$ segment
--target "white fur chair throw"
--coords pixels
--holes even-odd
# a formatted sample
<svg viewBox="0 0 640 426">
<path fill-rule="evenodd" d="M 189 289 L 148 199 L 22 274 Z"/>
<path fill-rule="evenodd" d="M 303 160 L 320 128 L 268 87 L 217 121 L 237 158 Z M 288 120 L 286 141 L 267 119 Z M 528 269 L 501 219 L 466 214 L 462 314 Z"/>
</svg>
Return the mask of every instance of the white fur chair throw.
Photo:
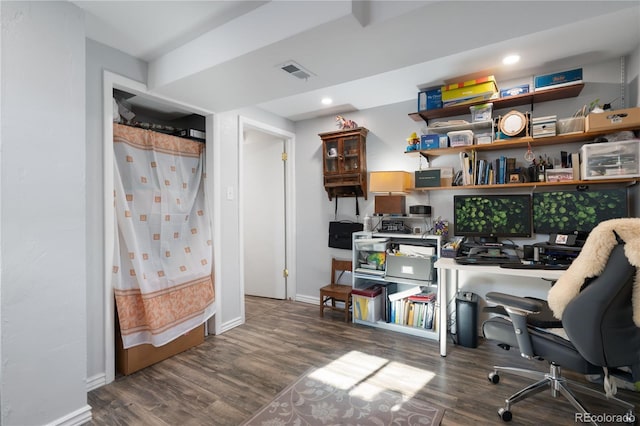
<svg viewBox="0 0 640 426">
<path fill-rule="evenodd" d="M 615 219 L 602 222 L 591 231 L 579 255 L 551 289 L 548 294 L 548 303 L 556 318 L 561 319 L 564 309 L 571 300 L 578 295 L 582 286 L 586 279 L 600 275 L 603 271 L 612 249 L 616 246 L 617 242 L 614 230 L 625 243 L 625 254 L 630 264 L 637 267 L 635 281 L 632 295 L 633 319 L 635 324 L 640 328 L 640 218 L 626 218 L 624 219 Z"/>
</svg>

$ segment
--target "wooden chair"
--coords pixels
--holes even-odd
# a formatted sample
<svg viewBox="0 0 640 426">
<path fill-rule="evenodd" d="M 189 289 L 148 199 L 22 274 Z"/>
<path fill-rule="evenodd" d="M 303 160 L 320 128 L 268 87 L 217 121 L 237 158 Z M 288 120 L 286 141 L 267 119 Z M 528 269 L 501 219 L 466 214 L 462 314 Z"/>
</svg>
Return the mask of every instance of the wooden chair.
<svg viewBox="0 0 640 426">
<path fill-rule="evenodd" d="M 320 289 L 320 316 L 323 316 L 325 308 L 342 311 L 344 311 L 344 316 L 345 322 L 349 321 L 350 308 L 352 301 L 352 285 L 336 284 L 343 272 L 351 272 L 352 268 L 352 261 L 348 260 L 339 260 L 334 258 L 332 261 L 331 275 L 330 284 L 325 286 Z M 336 301 L 340 301 L 344 303 L 344 308 L 336 306 Z"/>
</svg>

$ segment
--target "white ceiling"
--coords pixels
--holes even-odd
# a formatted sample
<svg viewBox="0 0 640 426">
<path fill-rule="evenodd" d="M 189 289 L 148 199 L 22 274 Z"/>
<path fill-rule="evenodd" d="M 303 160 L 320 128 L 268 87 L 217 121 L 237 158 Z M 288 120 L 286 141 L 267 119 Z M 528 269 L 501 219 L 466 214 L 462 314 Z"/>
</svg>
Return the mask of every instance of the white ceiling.
<svg viewBox="0 0 640 426">
<path fill-rule="evenodd" d="M 214 112 L 256 105 L 273 113 L 295 120 L 362 109 L 416 99 L 418 89 L 473 75 L 494 74 L 499 82 L 525 77 L 541 72 L 557 71 L 624 56 L 640 46 L 640 1 L 467 1 L 276 1 L 73 1 L 86 11 L 87 37 L 149 62 L 149 85 L 153 92 Z M 291 59 L 315 74 L 307 80 L 300 80 L 286 74 L 278 67 Z M 508 69 L 500 64 L 501 57 L 510 52 L 520 53 L 522 61 Z M 334 105 L 327 107 L 319 104 L 322 96 L 334 98 Z"/>
</svg>

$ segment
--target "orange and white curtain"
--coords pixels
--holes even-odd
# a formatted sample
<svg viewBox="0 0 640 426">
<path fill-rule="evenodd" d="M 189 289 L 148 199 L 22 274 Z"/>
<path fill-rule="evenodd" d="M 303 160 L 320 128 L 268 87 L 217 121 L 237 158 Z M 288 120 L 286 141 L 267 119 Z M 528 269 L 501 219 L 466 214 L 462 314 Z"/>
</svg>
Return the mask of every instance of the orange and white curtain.
<svg viewBox="0 0 640 426">
<path fill-rule="evenodd" d="M 117 310 L 124 348 L 149 343 L 155 346 L 164 345 L 201 324 L 214 314 L 213 257 L 211 224 L 205 201 L 204 144 L 186 139 L 114 123 L 114 190 L 117 231 L 113 270 L 113 284 Z"/>
</svg>

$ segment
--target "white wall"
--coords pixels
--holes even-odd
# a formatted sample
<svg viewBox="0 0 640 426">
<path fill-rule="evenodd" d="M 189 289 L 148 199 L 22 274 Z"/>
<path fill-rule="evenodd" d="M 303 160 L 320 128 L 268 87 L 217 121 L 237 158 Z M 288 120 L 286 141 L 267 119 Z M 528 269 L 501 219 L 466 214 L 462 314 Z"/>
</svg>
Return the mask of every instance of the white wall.
<svg viewBox="0 0 640 426">
<path fill-rule="evenodd" d="M 2 64 L 1 203 L 1 319 L 2 331 L 0 392 L 2 409 L 0 423 L 7 425 L 37 425 L 66 422 L 77 424 L 90 418 L 90 408 L 86 403 L 86 356 L 87 352 L 85 158 L 85 49 L 83 15 L 80 9 L 68 2 L 2 2 Z"/>
<path fill-rule="evenodd" d="M 330 202 L 323 187 L 321 141 L 318 134 L 336 129 L 333 116 L 296 122 L 296 132 L 298 144 L 296 151 L 297 219 L 297 267 L 301 277 L 297 284 L 297 300 L 318 303 L 318 291 L 326 282 L 329 272 L 331 257 L 351 258 L 350 250 L 331 249 L 327 247 L 328 222 L 334 219 L 334 202 Z M 405 154 L 406 138 L 414 131 L 419 133 L 424 123 L 416 123 L 407 115 L 416 111 L 416 101 L 410 101 L 344 114 L 348 118 L 369 129 L 367 140 L 367 171 L 386 170 L 417 170 L 419 165 L 418 157 Z M 620 94 L 620 60 L 583 66 L 585 79 L 588 83 L 579 97 L 534 105 L 534 116 L 557 114 L 559 118 L 569 117 L 582 106 L 598 98 L 602 101 L 613 101 Z M 426 204 L 432 206 L 434 218 L 440 216 L 451 221 L 453 217 L 452 208 L 453 191 L 432 191 L 428 192 L 416 192 L 407 197 L 407 206 L 414 204 Z M 353 198 L 339 199 L 338 220 L 348 219 L 355 220 L 355 202 Z M 460 166 L 456 155 L 432 158 L 432 167 L 452 166 L 457 170 Z M 577 150 L 580 144 L 555 146 L 533 151 L 538 155 L 545 152 L 557 158 L 561 149 Z M 367 201 L 360 198 L 360 221 L 368 214 L 373 214 L 373 197 L 371 193 Z M 491 151 L 492 158 L 505 153 L 518 158 L 520 165 L 526 164 L 523 158 L 525 149 L 504 151 Z M 539 297 L 543 294 L 535 281 L 531 286 L 525 286 L 531 295 Z M 512 283 L 493 283 L 487 291 L 494 291 L 512 285 Z M 511 190 L 491 190 L 498 193 L 532 191 L 528 189 Z M 537 240 L 516 240 L 517 244 L 530 243 Z M 474 193 L 466 190 L 456 190 L 455 194 Z M 499 82 L 501 86 L 507 87 L 512 82 Z M 538 236 L 537 239 L 545 240 L 547 236 Z M 457 118 L 470 119 L 469 115 Z M 549 287 L 542 283 L 545 290 Z M 526 110 L 525 106 L 518 109 Z"/>
<path fill-rule="evenodd" d="M 97 385 L 104 383 L 105 363 L 104 285 L 104 234 L 103 138 L 103 71 L 108 70 L 142 83 L 146 82 L 147 64 L 124 53 L 87 38 L 86 43 L 86 160 L 87 208 L 86 212 L 87 278 L 87 375 L 90 389 L 95 381 Z"/>
</svg>

